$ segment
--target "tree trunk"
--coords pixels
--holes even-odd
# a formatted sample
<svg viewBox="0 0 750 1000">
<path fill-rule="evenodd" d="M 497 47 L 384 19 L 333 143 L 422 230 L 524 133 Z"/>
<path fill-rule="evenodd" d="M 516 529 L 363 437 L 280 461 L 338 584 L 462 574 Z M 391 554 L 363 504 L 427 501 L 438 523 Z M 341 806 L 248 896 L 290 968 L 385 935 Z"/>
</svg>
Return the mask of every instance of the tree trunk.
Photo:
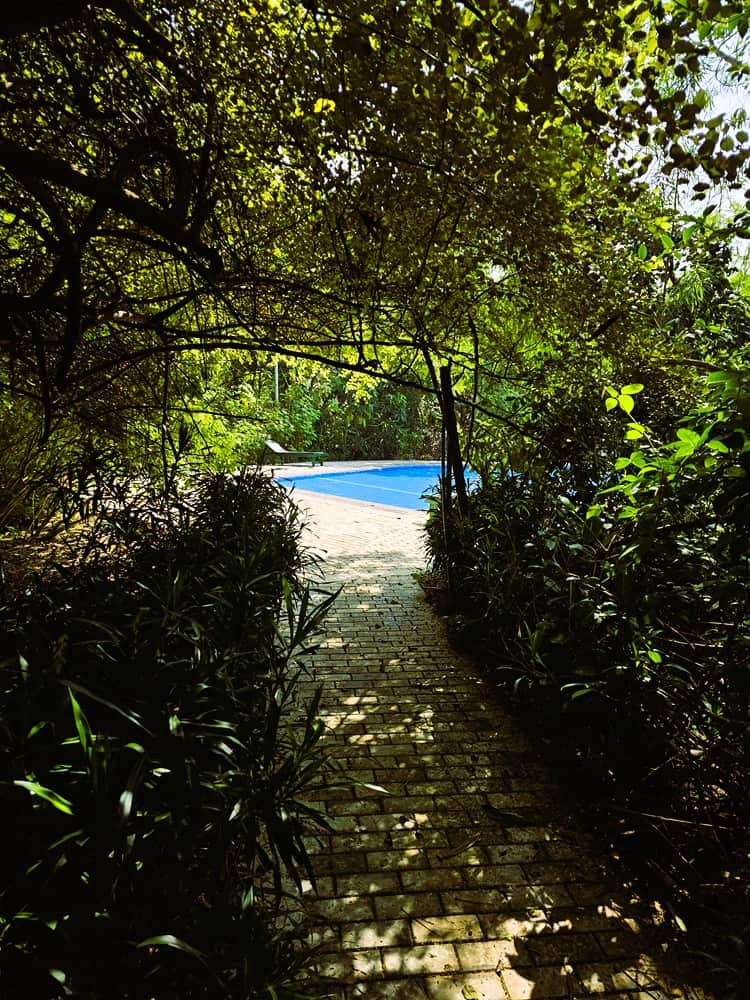
<svg viewBox="0 0 750 1000">
<path fill-rule="evenodd" d="M 468 515 L 469 506 L 455 412 L 455 405 L 451 379 L 450 365 L 440 367 L 440 380 L 443 409 L 443 419 L 445 431 L 447 456 L 447 463 L 455 483 L 457 501 L 460 514 L 463 518 Z"/>
</svg>

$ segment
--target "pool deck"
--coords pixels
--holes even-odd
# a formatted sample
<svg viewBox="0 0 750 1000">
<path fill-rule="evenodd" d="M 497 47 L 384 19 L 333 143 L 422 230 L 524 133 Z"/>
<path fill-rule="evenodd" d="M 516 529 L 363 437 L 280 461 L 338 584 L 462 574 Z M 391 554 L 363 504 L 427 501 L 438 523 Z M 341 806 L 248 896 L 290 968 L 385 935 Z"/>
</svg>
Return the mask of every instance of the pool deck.
<svg viewBox="0 0 750 1000">
<path fill-rule="evenodd" d="M 347 786 L 319 794 L 333 831 L 309 840 L 318 891 L 305 887 L 313 939 L 320 947 L 318 967 L 329 996 L 339 1000 L 572 1000 L 592 996 L 620 1000 L 701 999 L 705 994 L 671 978 L 664 967 L 664 919 L 658 907 L 644 904 L 616 871 L 526 735 L 472 665 L 448 645 L 443 622 L 426 604 L 412 574 L 424 565 L 421 536 L 426 513 L 299 492 L 297 499 L 309 518 L 307 544 L 323 557 L 326 582 L 344 589 L 328 616 L 323 644 L 306 662 L 312 674 L 303 683 L 304 695 L 324 683 L 321 711 L 331 752 L 353 779 L 383 787 Z"/>
</svg>

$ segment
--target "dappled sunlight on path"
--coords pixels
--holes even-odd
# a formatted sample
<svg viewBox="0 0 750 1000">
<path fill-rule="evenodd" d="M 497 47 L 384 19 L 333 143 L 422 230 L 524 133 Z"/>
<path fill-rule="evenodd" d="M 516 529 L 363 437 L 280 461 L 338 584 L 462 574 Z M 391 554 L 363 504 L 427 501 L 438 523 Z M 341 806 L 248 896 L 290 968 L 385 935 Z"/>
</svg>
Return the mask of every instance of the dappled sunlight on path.
<svg viewBox="0 0 750 1000">
<path fill-rule="evenodd" d="M 325 556 L 325 581 L 345 588 L 328 617 L 325 641 L 313 659 L 315 676 L 307 684 L 325 683 L 322 711 L 331 745 L 353 779 L 383 787 L 387 793 L 361 785 L 328 791 L 323 797 L 334 832 L 311 840 L 318 894 L 308 893 L 320 951 L 319 971 L 336 1000 L 473 1000 L 546 1000 L 595 996 L 635 1000 L 702 996 L 665 979 L 653 958 L 659 953 L 658 930 L 621 885 L 617 887 L 590 841 L 572 819 L 563 796 L 514 720 L 493 700 L 475 669 L 448 647 L 442 623 L 425 604 L 412 574 L 424 564 L 419 531 L 426 515 L 300 494 L 298 500 L 310 514 L 315 547 Z"/>
</svg>

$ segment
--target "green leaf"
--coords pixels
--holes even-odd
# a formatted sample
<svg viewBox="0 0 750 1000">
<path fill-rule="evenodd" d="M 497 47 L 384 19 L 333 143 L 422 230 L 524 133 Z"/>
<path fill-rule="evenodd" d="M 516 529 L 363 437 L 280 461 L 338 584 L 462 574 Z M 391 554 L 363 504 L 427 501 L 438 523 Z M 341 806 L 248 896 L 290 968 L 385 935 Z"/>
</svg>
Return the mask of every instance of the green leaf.
<svg viewBox="0 0 750 1000">
<path fill-rule="evenodd" d="M 631 414 L 634 408 L 634 401 L 631 395 L 621 395 L 618 399 L 619 406 L 623 411 L 629 415 Z"/>
<path fill-rule="evenodd" d="M 706 447 L 716 452 L 724 454 L 729 452 L 729 448 L 721 441 L 717 439 L 713 439 L 706 442 Z"/>
<path fill-rule="evenodd" d="M 586 520 L 596 517 L 600 516 L 603 510 L 602 505 L 598 504 L 593 504 L 587 511 L 586 516 Z"/>
<path fill-rule="evenodd" d="M 206 961 L 205 956 L 199 951 L 190 945 L 173 935 L 169 934 L 164 934 L 146 938 L 135 946 L 139 948 L 152 947 L 169 947 L 183 952 L 197 959 L 205 965 Z"/>
<path fill-rule="evenodd" d="M 86 757 L 90 760 L 93 742 L 92 732 L 87 719 L 71 689 L 68 687 L 69 696 L 73 710 L 75 723 L 80 743 Z"/>
<path fill-rule="evenodd" d="M 644 385 L 640 383 L 631 383 L 623 386 L 621 390 L 621 394 L 630 395 L 634 395 L 641 392 L 644 388 Z"/>
<path fill-rule="evenodd" d="M 593 689 L 587 685 L 579 688 L 571 694 L 571 702 L 585 696 L 590 695 L 594 693 Z"/>
<path fill-rule="evenodd" d="M 697 445 L 700 440 L 700 435 L 696 432 L 688 428 L 679 428 L 676 435 L 679 440 L 692 445 Z"/>
<path fill-rule="evenodd" d="M 31 794 L 39 797 L 47 801 L 60 811 L 69 815 L 73 815 L 72 803 L 52 790 L 43 786 L 36 782 L 16 780 L 13 783 L 18 786 L 27 789 Z"/>
<path fill-rule="evenodd" d="M 639 246 L 637 250 L 637 255 L 640 260 L 645 261 L 648 255 L 648 251 L 646 245 L 642 243 Z"/>
<path fill-rule="evenodd" d="M 663 247 L 666 252 L 670 252 L 674 247 L 674 242 L 672 238 L 666 233 L 660 233 L 659 235 Z"/>
<path fill-rule="evenodd" d="M 691 238 L 698 228 L 697 225 L 692 224 L 685 227 L 682 231 L 682 241 L 683 245 L 687 245 Z"/>
<path fill-rule="evenodd" d="M 608 397 L 605 401 L 605 407 L 607 411 L 610 411 L 617 407 L 618 403 L 617 398 Z"/>
<path fill-rule="evenodd" d="M 126 710 L 96 694 L 84 686 L 72 681 L 61 679 L 61 683 L 68 688 L 76 691 L 109 708 L 123 717 L 144 731 L 153 736 L 150 730 L 149 731 L 135 712 Z"/>
</svg>

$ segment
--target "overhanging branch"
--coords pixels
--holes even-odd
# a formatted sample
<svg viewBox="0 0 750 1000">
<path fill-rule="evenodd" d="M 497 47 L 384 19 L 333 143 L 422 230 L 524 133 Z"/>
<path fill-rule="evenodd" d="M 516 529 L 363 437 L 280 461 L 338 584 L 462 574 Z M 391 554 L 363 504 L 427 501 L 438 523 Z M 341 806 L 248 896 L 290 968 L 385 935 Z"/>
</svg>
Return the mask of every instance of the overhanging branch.
<svg viewBox="0 0 750 1000">
<path fill-rule="evenodd" d="M 0 139 L 0 166 L 22 181 L 29 176 L 60 185 L 85 197 L 90 198 L 160 236 L 170 243 L 189 251 L 208 264 L 210 274 L 218 274 L 222 269 L 221 259 L 215 249 L 206 245 L 187 229 L 175 222 L 170 213 L 158 209 L 144 201 L 134 193 L 110 180 L 92 176 L 85 170 L 58 158 L 4 139 Z"/>
</svg>

